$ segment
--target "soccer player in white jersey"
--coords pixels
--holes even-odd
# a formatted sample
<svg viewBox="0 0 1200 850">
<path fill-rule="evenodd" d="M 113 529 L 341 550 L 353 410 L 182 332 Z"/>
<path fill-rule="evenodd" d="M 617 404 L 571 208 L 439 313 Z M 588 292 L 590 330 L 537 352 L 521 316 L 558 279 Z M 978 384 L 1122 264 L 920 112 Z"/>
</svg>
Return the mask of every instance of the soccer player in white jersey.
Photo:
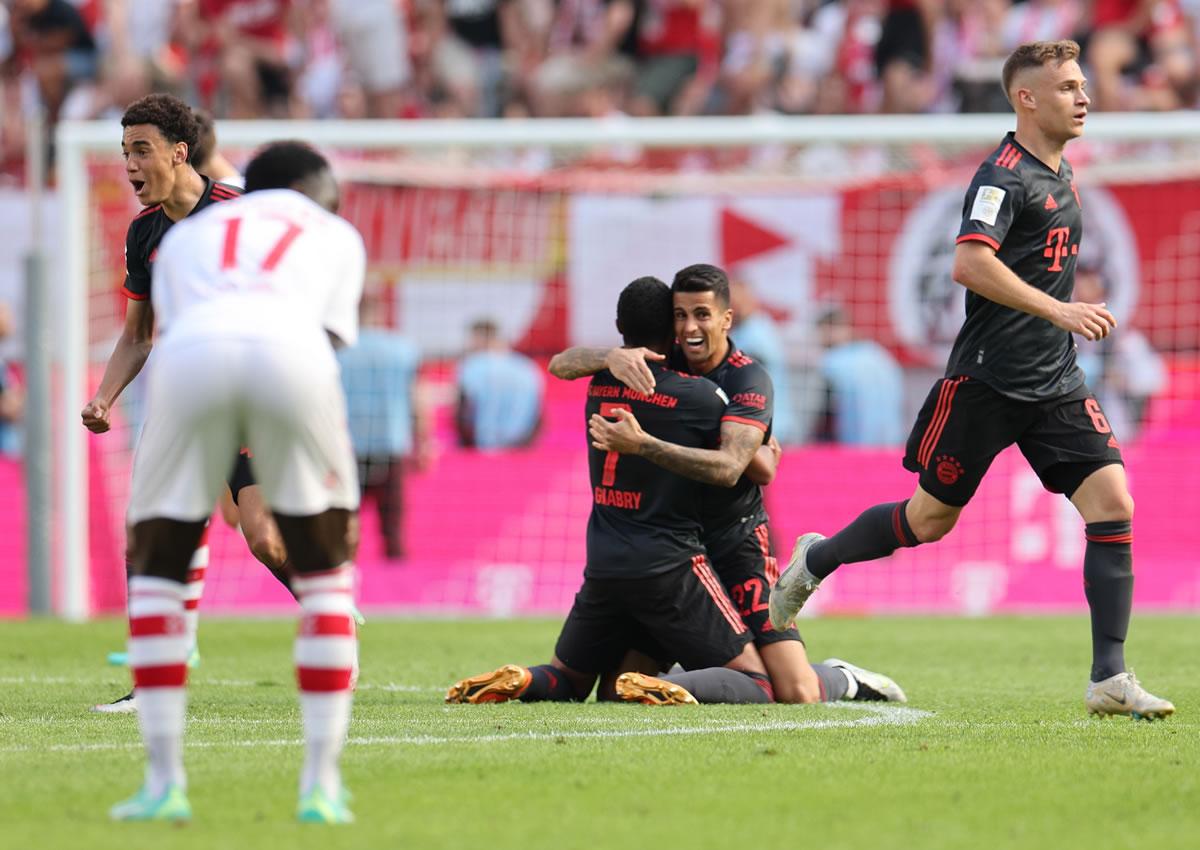
<svg viewBox="0 0 1200 850">
<path fill-rule="evenodd" d="M 338 760 L 348 727 L 357 645 L 352 600 L 353 522 L 360 494 L 334 346 L 354 344 L 365 265 L 365 247 L 356 229 L 335 214 L 339 192 L 325 158 L 302 142 L 278 142 L 263 148 L 246 167 L 246 196 L 209 208 L 175 225 L 162 241 L 153 273 L 152 299 L 160 336 L 149 378 L 147 419 L 134 469 L 129 516 L 133 534 L 128 653 L 148 760 L 143 788 L 132 798 L 113 807 L 110 815 L 117 820 L 187 820 L 190 814 L 182 756 L 188 645 L 183 624 L 185 585 L 189 561 L 223 481 L 226 462 L 243 444 L 253 453 L 257 477 L 286 544 L 295 573 L 293 585 L 302 610 L 295 654 L 306 747 L 297 815 L 301 821 L 343 823 L 352 820 L 341 783 Z"/>
</svg>

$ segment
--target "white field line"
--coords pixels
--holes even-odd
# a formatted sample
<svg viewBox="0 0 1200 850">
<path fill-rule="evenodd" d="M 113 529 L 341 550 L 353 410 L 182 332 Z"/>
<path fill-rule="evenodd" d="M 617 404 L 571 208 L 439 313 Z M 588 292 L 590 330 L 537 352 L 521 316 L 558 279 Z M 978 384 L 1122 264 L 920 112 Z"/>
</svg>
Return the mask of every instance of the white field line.
<svg viewBox="0 0 1200 850">
<path fill-rule="evenodd" d="M 0 677 L 0 685 L 82 685 L 113 686 L 112 678 L 82 678 L 36 676 Z M 222 687 L 263 687 L 282 686 L 291 687 L 294 683 L 290 678 L 277 683 L 248 680 L 224 679 L 212 679 L 197 675 L 190 684 L 198 686 L 208 685 Z M 378 683 L 367 682 L 358 684 L 357 690 L 378 690 L 388 692 L 417 693 L 445 693 L 446 687 L 420 686 L 392 683 Z"/>
<path fill-rule="evenodd" d="M 581 739 L 616 739 L 667 736 L 690 736 L 735 733 L 755 733 L 895 725 L 912 725 L 932 716 L 931 712 L 899 706 L 855 703 L 836 703 L 820 706 L 826 710 L 851 713 L 858 716 L 837 719 L 773 720 L 754 722 L 731 722 L 687 726 L 637 729 L 538 731 L 459 737 L 423 735 L 352 737 L 348 739 L 348 744 L 378 747 L 497 743 L 513 741 L 527 742 Z M 0 748 L 3 753 L 32 752 L 76 752 L 134 750 L 142 748 L 139 741 L 48 745 L 43 747 L 17 746 Z M 299 738 L 288 739 L 244 740 L 221 742 L 188 742 L 187 749 L 209 749 L 275 747 L 301 747 L 305 741 Z"/>
</svg>

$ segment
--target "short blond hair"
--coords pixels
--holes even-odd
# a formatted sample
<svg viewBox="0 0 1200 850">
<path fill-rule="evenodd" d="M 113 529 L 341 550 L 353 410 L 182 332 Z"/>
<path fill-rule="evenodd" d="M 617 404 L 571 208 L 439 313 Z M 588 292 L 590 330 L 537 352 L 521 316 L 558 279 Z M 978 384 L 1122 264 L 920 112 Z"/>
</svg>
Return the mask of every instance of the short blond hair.
<svg viewBox="0 0 1200 850">
<path fill-rule="evenodd" d="M 1039 41 L 1022 44 L 1005 60 L 1002 72 L 1002 83 L 1005 95 L 1011 101 L 1010 89 L 1015 76 L 1022 70 L 1042 67 L 1052 62 L 1056 65 L 1080 58 L 1080 45 L 1073 40 L 1065 39 L 1056 41 Z"/>
</svg>

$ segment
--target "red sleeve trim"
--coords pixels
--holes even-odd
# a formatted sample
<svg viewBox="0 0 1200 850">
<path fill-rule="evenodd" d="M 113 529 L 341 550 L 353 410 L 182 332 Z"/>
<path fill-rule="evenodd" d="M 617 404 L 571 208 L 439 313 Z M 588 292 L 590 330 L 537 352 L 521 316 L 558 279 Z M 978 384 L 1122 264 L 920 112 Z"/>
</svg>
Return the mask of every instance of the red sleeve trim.
<svg viewBox="0 0 1200 850">
<path fill-rule="evenodd" d="M 991 237 L 981 233 L 969 233 L 958 237 L 955 244 L 960 244 L 969 241 L 979 241 L 988 245 L 997 251 L 1001 248 L 1000 243 Z"/>
<path fill-rule="evenodd" d="M 752 426 L 766 433 L 767 429 L 767 425 L 756 420 L 732 415 L 727 415 L 722 417 L 722 422 L 729 421 Z"/>
<path fill-rule="evenodd" d="M 132 300 L 139 301 L 147 300 L 149 296 L 148 294 L 135 293 L 126 286 L 122 286 L 121 293 Z"/>
</svg>

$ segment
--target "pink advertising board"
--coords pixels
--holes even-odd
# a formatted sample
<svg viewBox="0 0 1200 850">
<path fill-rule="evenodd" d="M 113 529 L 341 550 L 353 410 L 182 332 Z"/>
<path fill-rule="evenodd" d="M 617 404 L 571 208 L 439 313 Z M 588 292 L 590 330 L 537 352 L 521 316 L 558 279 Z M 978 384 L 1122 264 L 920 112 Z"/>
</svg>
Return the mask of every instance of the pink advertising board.
<svg viewBox="0 0 1200 850">
<path fill-rule="evenodd" d="M 430 469 L 409 475 L 405 497 L 406 558 L 390 562 L 383 557 L 373 503 L 365 505 L 359 562 L 363 608 L 426 615 L 498 616 L 563 613 L 569 606 L 584 566 L 584 533 L 590 504 L 583 436 L 583 385 L 550 381 L 543 434 L 531 449 L 488 454 L 454 448 L 445 413 L 439 427 L 440 455 Z M 818 612 L 851 614 L 1076 611 L 1085 607 L 1080 575 L 1084 544 L 1082 523 L 1065 499 L 1045 492 L 1015 449 L 1000 456 L 954 532 L 939 544 L 902 551 L 886 561 L 845 567 L 813 599 Z M 1200 610 L 1200 521 L 1200 443 L 1194 429 L 1171 423 L 1198 421 L 1191 413 L 1145 429 L 1139 441 L 1124 450 L 1137 508 L 1134 543 L 1137 603 L 1144 609 Z M 767 496 L 777 550 L 785 561 L 793 537 L 807 530 L 833 532 L 870 504 L 904 498 L 911 492 L 915 478 L 901 467 L 899 448 L 859 449 L 819 446 L 790 449 Z M 103 450 L 105 437 L 91 437 L 92 489 L 91 556 L 92 602 L 98 612 L 119 613 L 124 603 L 122 518 L 128 470 L 111 466 L 128 455 Z M 291 599 L 249 555 L 237 532 L 215 519 L 211 536 L 212 558 L 203 608 L 211 613 L 291 612 Z M 26 606 L 21 470 L 13 461 L 0 461 L 0 488 L 16 508 L 0 513 L 0 615 L 20 615 Z"/>
</svg>

